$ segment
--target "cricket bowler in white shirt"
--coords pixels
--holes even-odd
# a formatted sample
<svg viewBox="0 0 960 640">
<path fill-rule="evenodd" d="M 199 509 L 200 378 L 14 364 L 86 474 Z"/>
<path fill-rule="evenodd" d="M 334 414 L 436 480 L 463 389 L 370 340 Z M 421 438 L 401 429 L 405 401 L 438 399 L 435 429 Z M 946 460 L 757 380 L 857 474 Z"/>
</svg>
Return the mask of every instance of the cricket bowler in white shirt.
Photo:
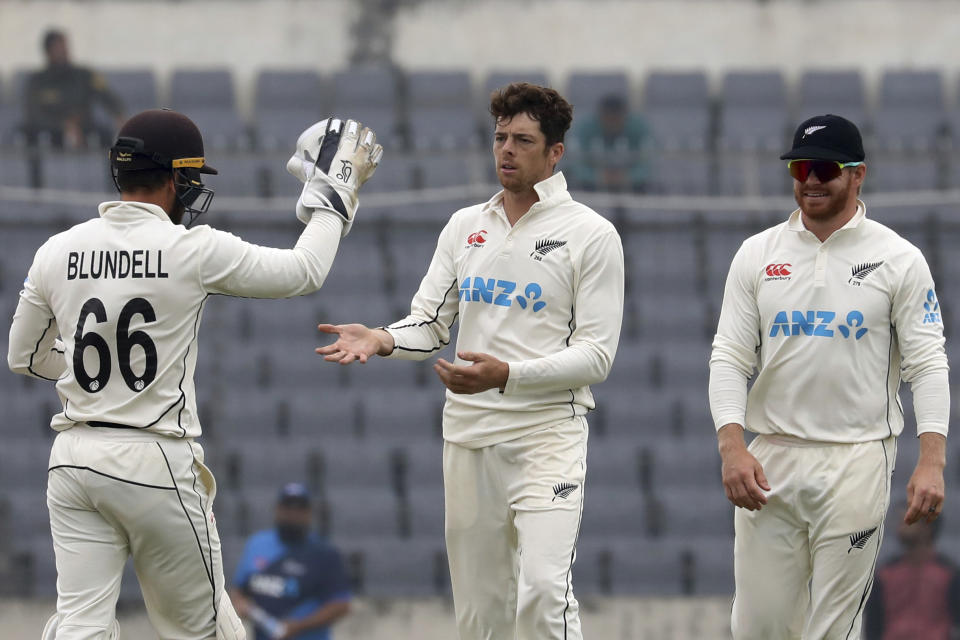
<svg viewBox="0 0 960 640">
<path fill-rule="evenodd" d="M 577 602 L 572 589 L 572 570 L 583 505 L 587 433 L 586 412 L 595 406 L 589 385 L 603 381 L 610 371 L 619 339 L 623 301 L 624 273 L 621 242 L 613 224 L 570 197 L 562 174 L 553 172 L 564 151 L 563 137 L 572 119 L 572 107 L 554 90 L 518 82 L 493 93 L 490 110 L 496 122 L 493 151 L 502 191 L 487 202 L 457 211 L 442 231 L 431 264 L 413 300 L 410 316 L 381 330 L 357 325 L 321 325 L 320 330 L 339 335 L 335 343 L 316 350 L 328 360 L 345 364 L 378 356 L 423 360 L 449 343 L 451 325 L 459 316 L 460 328 L 455 362 L 439 359 L 434 368 L 447 389 L 443 417 L 446 538 L 458 630 L 461 639 L 576 640 L 582 639 Z"/>
<path fill-rule="evenodd" d="M 203 225 L 188 229 L 179 224 L 186 212 L 193 218 L 208 209 L 213 193 L 201 182 L 201 175 L 217 173 L 205 160 L 201 134 L 190 118 L 169 110 L 150 110 L 134 116 L 123 125 L 109 157 L 120 200 L 99 205 L 100 216 L 51 237 L 35 254 L 10 330 L 8 364 L 14 372 L 54 381 L 64 409 L 51 420 L 57 434 L 49 460 L 47 498 L 57 569 L 58 610 L 44 628 L 43 640 L 91 640 L 117 637 L 115 610 L 124 564 L 131 555 L 150 619 L 160 638 L 236 640 L 245 634 L 225 592 L 220 545 L 212 508 L 217 487 L 196 438 L 201 435 L 194 384 L 199 324 L 205 303 L 214 294 L 275 299 L 305 294 L 321 288 L 342 237 L 349 230 L 357 205 L 356 190 L 373 173 L 382 151 L 371 132 L 353 121 L 325 120 L 304 131 L 286 168 L 304 183 L 296 214 L 306 227 L 292 250 L 261 247 Z"/>
<path fill-rule="evenodd" d="M 869 218 L 858 195 L 867 172 L 860 133 L 853 123 L 836 115 L 811 117 L 797 129 L 791 150 L 783 156 L 794 179 L 794 195 L 799 207 L 785 222 L 747 239 L 732 259 L 712 355 L 709 394 L 722 460 L 722 482 L 735 511 L 735 599 L 731 616 L 734 640 L 859 640 L 864 606 L 869 596 L 887 508 L 897 440 L 905 422 L 897 394 L 902 379 L 911 385 L 920 444 L 919 460 L 909 482 L 907 523 L 937 518 L 943 505 L 945 452 L 949 410 L 948 369 L 940 310 L 931 273 L 920 250 L 891 230 Z M 744 428 L 758 434 L 746 448 Z M 757 369 L 751 390 L 746 384 Z"/>
</svg>

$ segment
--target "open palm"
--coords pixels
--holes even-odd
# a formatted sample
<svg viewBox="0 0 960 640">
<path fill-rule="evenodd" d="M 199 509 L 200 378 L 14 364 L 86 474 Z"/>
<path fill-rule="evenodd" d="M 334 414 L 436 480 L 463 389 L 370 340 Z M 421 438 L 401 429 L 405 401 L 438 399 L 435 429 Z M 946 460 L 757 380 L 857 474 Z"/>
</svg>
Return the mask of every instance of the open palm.
<svg viewBox="0 0 960 640">
<path fill-rule="evenodd" d="M 361 324 L 349 324 L 341 325 L 319 324 L 318 329 L 324 333 L 333 334 L 338 336 L 337 340 L 333 343 L 315 350 L 317 354 L 323 355 L 326 361 L 337 362 L 345 365 L 357 360 L 361 363 L 365 363 L 369 357 L 375 355 L 380 351 L 382 344 L 377 332 Z"/>
</svg>

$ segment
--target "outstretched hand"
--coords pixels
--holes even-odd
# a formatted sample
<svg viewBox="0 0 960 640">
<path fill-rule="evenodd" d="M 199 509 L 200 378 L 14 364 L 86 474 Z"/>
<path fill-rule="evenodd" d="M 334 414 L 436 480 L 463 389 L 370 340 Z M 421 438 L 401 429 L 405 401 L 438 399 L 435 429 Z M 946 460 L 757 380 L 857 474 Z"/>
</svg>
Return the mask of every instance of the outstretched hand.
<svg viewBox="0 0 960 640">
<path fill-rule="evenodd" d="M 361 324 L 349 324 L 341 325 L 319 324 L 318 328 L 321 332 L 338 336 L 337 340 L 329 345 L 315 349 L 316 353 L 323 356 L 325 361 L 336 362 L 346 365 L 356 361 L 365 364 L 369 357 L 375 355 L 387 355 L 393 350 L 393 340 L 389 333 L 381 330 L 371 329 Z"/>
<path fill-rule="evenodd" d="M 506 385 L 509 374 L 509 364 L 488 354 L 469 352 L 459 352 L 458 357 L 473 364 L 465 366 L 455 365 L 441 358 L 434 364 L 434 369 L 446 387 L 454 393 L 463 394 L 474 394 L 493 388 L 502 388 Z"/>
</svg>

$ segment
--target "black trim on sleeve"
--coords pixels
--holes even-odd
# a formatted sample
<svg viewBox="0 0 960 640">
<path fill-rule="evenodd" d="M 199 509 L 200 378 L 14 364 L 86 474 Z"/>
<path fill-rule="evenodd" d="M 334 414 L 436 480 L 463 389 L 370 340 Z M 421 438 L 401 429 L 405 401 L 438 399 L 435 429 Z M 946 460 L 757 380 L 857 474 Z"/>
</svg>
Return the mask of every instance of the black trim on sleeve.
<svg viewBox="0 0 960 640">
<path fill-rule="evenodd" d="M 433 316 L 428 320 L 400 325 L 390 325 L 385 328 L 398 330 L 406 328 L 427 326 L 438 322 L 439 314 L 449 295 L 452 290 L 459 290 L 456 278 L 451 285 L 446 291 L 442 299 L 435 310 Z M 403 351 L 425 353 L 432 353 L 443 348 L 449 344 L 449 340 L 445 341 L 438 341 L 438 346 L 428 350 L 411 348 L 401 346 L 395 344 L 395 349 L 399 349 Z M 450 325 L 446 327 L 448 333 L 459 315 L 459 312 L 454 315 Z"/>
<path fill-rule="evenodd" d="M 55 319 L 50 318 L 47 326 L 42 333 L 35 346 L 34 350 L 31 354 L 28 365 L 28 371 L 36 377 L 44 380 L 56 382 L 58 379 L 49 378 L 39 374 L 33 369 L 34 358 L 39 351 L 40 345 L 46 334 L 50 329 Z"/>
</svg>

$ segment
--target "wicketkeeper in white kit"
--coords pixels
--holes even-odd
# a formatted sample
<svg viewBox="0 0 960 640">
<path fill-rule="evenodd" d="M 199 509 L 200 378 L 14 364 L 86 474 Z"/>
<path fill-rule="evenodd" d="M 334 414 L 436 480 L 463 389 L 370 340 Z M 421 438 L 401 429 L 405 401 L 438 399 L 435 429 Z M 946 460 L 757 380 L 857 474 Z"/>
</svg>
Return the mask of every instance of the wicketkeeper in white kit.
<svg viewBox="0 0 960 640">
<path fill-rule="evenodd" d="M 215 480 L 203 462 L 194 380 L 199 325 L 205 303 L 214 294 L 275 299 L 305 294 L 320 288 L 357 209 L 357 190 L 374 171 L 382 152 L 373 133 L 353 121 L 325 120 L 302 133 L 287 169 L 305 183 L 295 211 L 306 227 L 292 250 L 260 247 L 204 225 L 189 229 L 179 225 L 186 212 L 190 222 L 209 207 L 213 192 L 202 184 L 201 175 L 217 173 L 205 160 L 200 130 L 185 116 L 169 110 L 148 110 L 123 124 L 109 158 L 121 200 L 99 205 L 100 216 L 51 237 L 35 254 L 10 330 L 8 364 L 14 372 L 54 381 L 64 409 L 51 420 L 57 435 L 50 454 L 47 495 L 58 576 L 57 611 L 45 627 L 43 639 L 88 640 L 117 637 L 115 610 L 124 563 L 132 556 L 150 620 L 161 638 L 235 640 L 245 634 L 225 592 L 219 537 L 213 517 Z"/>
<path fill-rule="evenodd" d="M 897 442 L 905 424 L 897 394 L 902 380 L 911 385 L 920 445 L 919 458 L 907 487 L 907 523 L 937 518 L 943 506 L 945 451 L 949 412 L 948 364 L 944 349 L 943 325 L 932 276 L 921 251 L 893 231 L 867 217 L 865 205 L 858 197 L 867 172 L 860 133 L 854 123 L 833 114 L 806 119 L 795 132 L 792 149 L 781 157 L 788 162 L 798 209 L 784 222 L 746 240 L 732 260 L 713 349 L 709 393 L 722 461 L 723 486 L 735 509 L 735 599 L 731 616 L 734 640 L 859 640 L 864 606 L 869 597 L 888 504 Z M 743 437 L 744 428 L 758 434 L 747 448 Z M 758 370 L 748 394 L 747 381 Z"/>
<path fill-rule="evenodd" d="M 582 638 L 578 606 L 572 588 L 572 571 L 583 506 L 588 412 L 595 405 L 589 386 L 607 378 L 619 342 L 624 286 L 623 253 L 619 236 L 611 223 L 569 196 L 563 174 L 553 172 L 564 151 L 563 137 L 572 119 L 572 107 L 554 90 L 518 82 L 493 93 L 490 109 L 495 121 L 493 153 L 502 190 L 487 202 L 456 211 L 442 231 L 431 264 L 412 302 L 411 315 L 380 330 L 358 325 L 320 325 L 322 331 L 339 335 L 335 343 L 316 350 L 328 360 L 346 364 L 375 356 L 420 360 L 449 344 L 451 324 L 459 317 L 460 326 L 455 363 L 439 359 L 434 368 L 447 389 L 443 418 L 443 466 L 446 517 L 445 530 L 457 624 L 461 640 L 576 640 Z"/>
</svg>

